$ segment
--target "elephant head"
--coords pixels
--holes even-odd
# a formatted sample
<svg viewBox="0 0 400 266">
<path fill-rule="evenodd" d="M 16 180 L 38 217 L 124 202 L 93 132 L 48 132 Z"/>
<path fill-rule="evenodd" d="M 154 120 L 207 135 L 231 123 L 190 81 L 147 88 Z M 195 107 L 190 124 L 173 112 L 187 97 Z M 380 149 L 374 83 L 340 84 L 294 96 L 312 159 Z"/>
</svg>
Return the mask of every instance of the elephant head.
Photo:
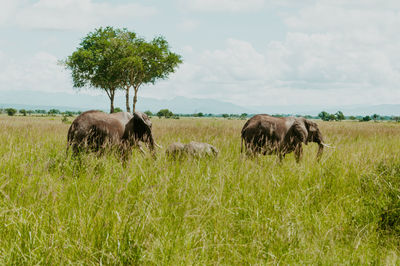
<svg viewBox="0 0 400 266">
<path fill-rule="evenodd" d="M 152 124 L 149 118 L 145 113 L 139 112 L 133 112 L 133 118 L 126 124 L 124 134 L 122 139 L 127 142 L 129 146 L 138 145 L 138 142 L 141 141 L 147 144 L 152 152 L 154 151 L 154 145 L 155 143 L 152 134 Z"/>
<path fill-rule="evenodd" d="M 318 144 L 319 146 L 318 150 L 317 157 L 319 160 L 321 157 L 323 152 L 324 146 L 328 146 L 325 144 L 324 145 L 322 133 L 320 131 L 317 124 L 316 123 L 309 120 L 305 119 L 305 124 L 308 131 L 308 142 L 314 142 Z"/>
<path fill-rule="evenodd" d="M 293 124 L 291 129 L 293 132 L 294 138 L 297 139 L 297 142 L 302 142 L 306 144 L 306 145 L 310 142 L 314 142 L 318 144 L 319 148 L 317 154 L 317 160 L 318 158 L 319 160 L 322 155 L 324 146 L 328 146 L 327 145 L 323 143 L 323 139 L 322 134 L 319 129 L 317 124 L 314 122 L 304 118 L 296 118 L 296 119 Z"/>
</svg>

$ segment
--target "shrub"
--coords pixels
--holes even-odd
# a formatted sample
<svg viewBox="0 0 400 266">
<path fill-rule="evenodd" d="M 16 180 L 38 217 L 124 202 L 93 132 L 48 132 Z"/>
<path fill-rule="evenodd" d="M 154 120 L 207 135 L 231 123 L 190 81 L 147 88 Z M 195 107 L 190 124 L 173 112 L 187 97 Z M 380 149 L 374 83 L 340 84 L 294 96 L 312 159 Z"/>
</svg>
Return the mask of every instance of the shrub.
<svg viewBox="0 0 400 266">
<path fill-rule="evenodd" d="M 65 111 L 64 114 L 64 116 L 68 117 L 72 117 L 74 114 L 74 112 L 70 111 Z"/>
<path fill-rule="evenodd" d="M 150 110 L 148 110 L 144 112 L 146 115 L 150 117 L 154 115 L 153 114 Z"/>
<path fill-rule="evenodd" d="M 160 118 L 162 117 L 169 118 L 173 116 L 174 115 L 170 110 L 166 109 L 161 109 L 161 110 L 157 112 L 157 116 Z"/>
<path fill-rule="evenodd" d="M 342 111 L 337 111 L 336 115 L 335 113 L 336 120 L 340 121 L 345 119 L 345 117 Z"/>
<path fill-rule="evenodd" d="M 60 114 L 60 111 L 57 109 L 51 109 L 47 112 L 49 116 L 50 115 L 53 115 Z"/>
<path fill-rule="evenodd" d="M 19 112 L 21 114 L 24 116 L 28 115 L 27 114 L 27 111 L 24 109 L 20 109 Z"/>
<path fill-rule="evenodd" d="M 12 108 L 9 108 L 5 109 L 6 113 L 10 116 L 12 116 L 18 111 L 16 109 Z"/>
<path fill-rule="evenodd" d="M 369 116 L 364 116 L 361 120 L 360 118 L 360 122 L 367 122 L 371 120 L 371 117 Z"/>
<path fill-rule="evenodd" d="M 123 112 L 123 110 L 121 108 L 117 107 L 115 108 L 114 109 L 114 113 Z"/>
<path fill-rule="evenodd" d="M 69 123 L 69 121 L 67 115 L 63 115 L 61 120 L 63 124 L 64 123 Z"/>
<path fill-rule="evenodd" d="M 194 117 L 202 117 L 205 115 L 201 112 L 193 114 Z"/>
</svg>

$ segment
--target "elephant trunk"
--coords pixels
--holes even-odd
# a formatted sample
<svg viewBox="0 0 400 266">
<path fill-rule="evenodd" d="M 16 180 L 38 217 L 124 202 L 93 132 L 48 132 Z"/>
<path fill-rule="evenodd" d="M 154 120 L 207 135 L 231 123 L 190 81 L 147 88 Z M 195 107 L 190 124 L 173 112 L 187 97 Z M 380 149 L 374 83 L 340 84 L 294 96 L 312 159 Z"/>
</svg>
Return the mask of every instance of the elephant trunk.
<svg viewBox="0 0 400 266">
<path fill-rule="evenodd" d="M 321 159 L 323 152 L 324 146 L 322 142 L 319 144 L 319 146 L 317 154 L 317 160 L 319 161 Z"/>
<path fill-rule="evenodd" d="M 155 143 L 151 130 L 149 129 L 147 133 L 148 137 L 147 135 L 147 139 L 149 144 L 149 148 L 152 153 L 156 152 L 155 151 Z"/>
</svg>

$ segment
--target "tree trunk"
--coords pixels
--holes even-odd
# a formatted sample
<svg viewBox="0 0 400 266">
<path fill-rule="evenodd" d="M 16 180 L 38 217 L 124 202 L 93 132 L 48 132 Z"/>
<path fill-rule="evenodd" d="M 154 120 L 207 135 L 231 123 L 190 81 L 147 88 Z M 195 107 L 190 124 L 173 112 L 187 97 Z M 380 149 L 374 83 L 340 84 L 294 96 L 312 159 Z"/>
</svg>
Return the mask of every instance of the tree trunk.
<svg viewBox="0 0 400 266">
<path fill-rule="evenodd" d="M 126 90 L 126 112 L 130 112 L 129 97 L 129 91 L 130 89 L 127 85 Z"/>
<path fill-rule="evenodd" d="M 133 113 L 134 113 L 136 109 L 135 110 L 137 100 L 137 96 L 138 88 L 134 88 L 134 92 L 133 103 Z"/>
<path fill-rule="evenodd" d="M 110 113 L 114 113 L 114 103 L 115 89 L 110 89 Z"/>
</svg>

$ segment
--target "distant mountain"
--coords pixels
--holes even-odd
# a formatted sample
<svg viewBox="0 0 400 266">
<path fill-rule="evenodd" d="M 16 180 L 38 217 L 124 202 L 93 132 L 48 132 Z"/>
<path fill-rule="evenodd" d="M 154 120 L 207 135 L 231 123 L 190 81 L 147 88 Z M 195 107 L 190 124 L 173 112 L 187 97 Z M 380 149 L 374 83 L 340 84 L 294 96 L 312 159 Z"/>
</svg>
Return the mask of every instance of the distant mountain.
<svg viewBox="0 0 400 266">
<path fill-rule="evenodd" d="M 170 100 L 160 100 L 148 98 L 141 98 L 138 102 L 138 110 L 146 110 L 157 111 L 161 109 L 166 108 L 170 110 L 175 113 L 187 114 L 191 114 L 201 112 L 206 113 L 221 114 L 225 113 L 230 114 L 253 113 L 257 112 L 255 109 L 247 108 L 230 103 L 211 99 L 197 99 L 181 97 L 176 97 Z"/>
<path fill-rule="evenodd" d="M 225 113 L 230 114 L 239 114 L 244 113 L 253 114 L 257 113 L 280 114 L 317 115 L 323 110 L 331 113 L 335 113 L 339 110 L 343 112 L 346 116 L 353 115 L 371 115 L 375 113 L 381 115 L 400 115 L 400 104 L 363 105 L 330 107 L 303 105 L 277 106 L 253 106 L 245 107 L 222 101 L 211 99 L 198 99 L 182 97 L 178 97 L 168 100 L 161 100 L 152 98 L 140 97 L 137 104 L 137 110 L 145 111 L 149 110 L 153 112 L 166 108 L 175 113 L 186 114 L 191 114 L 200 112 L 205 113 L 221 114 Z M 105 95 L 91 95 L 84 93 L 62 93 L 58 92 L 54 93 L 45 92 L 23 91 L 4 91 L 0 90 L 0 108 L 13 107 L 19 109 L 43 109 L 47 110 L 55 108 L 64 111 L 68 110 L 72 111 L 96 109 L 107 111 L 109 110 L 109 98 Z M 125 110 L 125 96 L 122 94 L 117 94 L 114 106 Z"/>
<path fill-rule="evenodd" d="M 337 111 L 340 110 L 346 115 L 364 115 L 362 116 L 375 114 L 391 116 L 393 115 L 396 116 L 400 116 L 400 104 L 382 104 L 380 105 L 361 106 L 349 107 L 344 107 L 341 109 L 332 109 L 328 108 L 327 111 L 328 112 L 332 113 Z"/>
<path fill-rule="evenodd" d="M 0 108 L 14 107 L 18 109 L 43 109 L 47 110 L 55 108 L 61 111 L 69 110 L 71 111 L 97 109 L 109 111 L 109 98 L 105 95 L 90 95 L 83 93 L 63 93 L 57 92 L 53 93 L 28 91 L 0 91 Z M 176 97 L 170 100 L 162 100 L 151 98 L 139 97 L 137 104 L 137 110 L 148 110 L 155 112 L 165 108 L 170 109 L 173 113 L 190 114 L 201 112 L 206 113 L 221 114 L 226 113 L 230 114 L 253 113 L 258 112 L 253 109 L 247 108 L 230 103 L 211 99 L 194 99 L 182 97 Z M 116 95 L 114 106 L 125 110 L 125 95 Z"/>
<path fill-rule="evenodd" d="M 257 107 L 253 107 L 261 113 L 276 114 L 289 114 L 310 115 L 317 116 L 321 111 L 325 111 L 329 113 L 335 113 L 339 110 L 343 112 L 346 117 L 351 115 L 358 116 L 362 116 L 375 114 L 391 116 L 394 115 L 400 115 L 400 104 L 383 104 L 379 105 L 366 105 L 346 106 L 342 106 L 332 107 L 296 105 L 286 106 L 275 106 Z"/>
</svg>

